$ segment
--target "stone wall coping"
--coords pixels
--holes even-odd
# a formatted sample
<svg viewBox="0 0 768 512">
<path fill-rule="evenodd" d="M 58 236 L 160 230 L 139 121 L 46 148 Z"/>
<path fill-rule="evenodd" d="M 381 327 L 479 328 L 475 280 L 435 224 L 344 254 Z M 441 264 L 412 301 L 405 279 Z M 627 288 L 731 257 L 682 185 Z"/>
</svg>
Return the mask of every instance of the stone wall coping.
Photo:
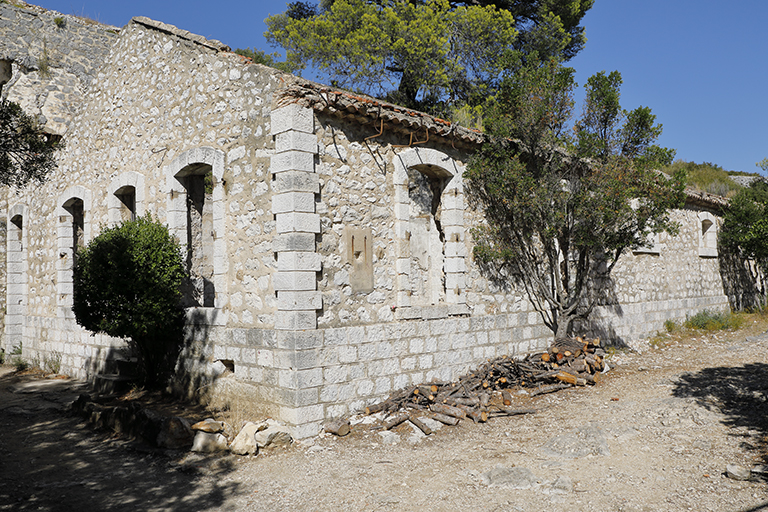
<svg viewBox="0 0 768 512">
<path fill-rule="evenodd" d="M 223 52 L 230 52 L 231 48 L 217 40 L 209 40 L 204 37 L 179 28 L 173 25 L 161 22 L 142 16 L 133 17 L 131 22 L 139 24 L 143 26 L 164 32 L 198 44 L 213 50 Z"/>
</svg>

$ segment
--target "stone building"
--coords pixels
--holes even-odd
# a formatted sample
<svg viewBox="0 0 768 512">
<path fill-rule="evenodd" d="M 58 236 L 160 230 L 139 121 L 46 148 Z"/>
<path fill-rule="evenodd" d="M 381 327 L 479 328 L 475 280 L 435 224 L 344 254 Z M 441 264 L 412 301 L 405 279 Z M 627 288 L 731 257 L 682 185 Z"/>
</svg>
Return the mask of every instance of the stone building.
<svg viewBox="0 0 768 512">
<path fill-rule="evenodd" d="M 72 17 L 56 23 L 59 14 L 1 4 L 0 13 L 0 60 L 12 62 L 13 74 L 2 94 L 21 99 L 67 140 L 57 169 L 43 185 L 2 192 L 6 237 L 4 350 L 20 346 L 26 359 L 62 358 L 62 372 L 82 378 L 93 376 L 124 349 L 123 341 L 89 333 L 77 326 L 72 313 L 72 267 L 76 248 L 92 239 L 102 227 L 148 212 L 168 225 L 183 245 L 193 284 L 185 291 L 189 329 L 178 375 L 189 393 L 215 389 L 220 382 L 237 383 L 228 388 L 261 405 L 264 412 L 290 424 L 297 438 L 316 434 L 322 422 L 357 410 L 401 387 L 434 379 L 451 380 L 486 359 L 503 354 L 521 355 L 544 348 L 552 336 L 521 290 L 496 288 L 472 262 L 469 229 L 479 218 L 467 208 L 461 177 L 469 156 L 482 140 L 481 134 L 414 111 L 320 85 L 242 59 L 223 44 L 141 17 L 121 28 L 87 25 Z M 687 206 L 673 215 L 682 224 L 678 237 L 660 237 L 652 249 L 627 254 L 613 272 L 618 306 L 600 309 L 597 328 L 615 340 L 626 342 L 661 330 L 666 320 L 680 320 L 700 310 L 728 308 L 715 241 L 721 200 L 691 193 Z M 27 26 L 25 45 L 8 44 Z M 47 57 L 48 75 L 39 66 Z M 49 115 L 48 104 L 60 105 Z M 68 37 L 52 37 L 65 29 Z"/>
</svg>

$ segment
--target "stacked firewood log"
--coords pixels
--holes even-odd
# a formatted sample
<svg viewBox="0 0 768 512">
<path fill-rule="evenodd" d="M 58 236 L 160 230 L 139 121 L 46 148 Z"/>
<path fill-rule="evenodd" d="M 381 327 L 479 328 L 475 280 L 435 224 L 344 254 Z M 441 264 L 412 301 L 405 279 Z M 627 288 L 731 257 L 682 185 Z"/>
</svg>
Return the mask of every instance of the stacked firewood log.
<svg viewBox="0 0 768 512">
<path fill-rule="evenodd" d="M 511 390 L 527 387 L 527 396 L 533 396 L 575 386 L 593 385 L 599 382 L 601 374 L 605 368 L 604 357 L 606 352 L 601 348 L 599 339 L 557 338 L 546 352 L 531 355 L 521 360 L 506 356 L 487 361 L 473 372 L 460 378 L 454 382 L 433 382 L 399 390 L 383 401 L 365 408 L 368 415 L 384 411 L 383 429 L 391 429 L 408 420 L 427 434 L 432 431 L 417 418 L 427 416 L 446 424 L 455 425 L 462 419 L 468 418 L 476 422 L 485 422 L 491 417 L 535 413 L 535 409 L 517 409 L 509 407 L 513 402 Z"/>
</svg>

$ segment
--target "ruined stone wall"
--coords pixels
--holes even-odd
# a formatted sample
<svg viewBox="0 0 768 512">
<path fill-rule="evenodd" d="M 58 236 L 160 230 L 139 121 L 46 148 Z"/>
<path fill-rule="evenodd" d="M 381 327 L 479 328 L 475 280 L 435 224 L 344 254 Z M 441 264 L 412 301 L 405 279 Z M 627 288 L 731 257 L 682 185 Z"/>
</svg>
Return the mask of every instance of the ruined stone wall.
<svg viewBox="0 0 768 512">
<path fill-rule="evenodd" d="M 399 132 L 350 115 L 332 116 L 321 106 L 299 102 L 294 84 L 317 91 L 323 88 L 239 58 L 221 44 L 146 18 L 137 18 L 121 30 L 105 63 L 94 76 L 68 132 L 58 169 L 44 185 L 11 194 L 7 204 L 8 250 L 8 329 L 12 345 L 23 341 L 24 356 L 32 360 L 61 355 L 63 372 L 82 378 L 99 370 L 107 358 L 124 349 L 122 341 L 88 333 L 77 326 L 71 313 L 73 248 L 96 237 L 102 227 L 147 212 L 167 225 L 181 243 L 194 278 L 187 288 L 187 342 L 179 368 L 179 387 L 191 394 L 209 391 L 234 394 L 259 403 L 264 412 L 292 424 L 298 437 L 316 434 L 324 420 L 352 412 L 405 386 L 435 379 L 452 380 L 487 359 L 504 354 L 521 355 L 543 349 L 552 336 L 521 290 L 489 280 L 472 261 L 470 228 L 483 220 L 467 206 L 462 177 L 473 140 L 466 132 L 459 141 L 434 133 L 430 141 L 413 113 L 401 116 Z M 594 329 L 617 339 L 631 340 L 660 330 L 667 319 L 679 320 L 702 309 L 727 307 L 712 242 L 718 221 L 710 212 L 691 207 L 673 214 L 682 222 L 680 236 L 660 239 L 654 251 L 625 255 L 614 273 L 615 288 Z"/>
<path fill-rule="evenodd" d="M 200 172 L 212 172 L 212 254 L 215 303 L 191 313 L 214 341 L 222 325 L 270 328 L 273 324 L 274 296 L 270 277 L 275 263 L 271 243 L 274 220 L 270 210 L 268 167 L 274 144 L 268 130 L 271 96 L 279 81 L 276 70 L 248 63 L 228 51 L 225 46 L 146 19 L 138 19 L 124 28 L 104 67 L 92 81 L 82 109 L 67 136 L 67 147 L 60 156 L 59 168 L 44 185 L 23 191 L 11 202 L 27 205 L 25 257 L 29 268 L 23 340 L 27 357 L 41 359 L 54 352 L 63 354 L 63 371 L 81 377 L 97 369 L 108 352 L 123 344 L 103 336 L 92 336 L 76 326 L 71 311 L 72 228 L 75 202 L 82 202 L 84 243 L 95 237 L 103 226 L 116 222 L 120 204 L 116 194 L 131 188 L 135 196 L 135 215 L 149 213 L 163 222 L 186 244 L 187 227 L 185 178 Z M 194 361 L 202 372 L 211 365 L 213 346 L 211 341 Z"/>
<path fill-rule="evenodd" d="M 120 29 L 90 20 L 43 9 L 32 5 L 20 6 L 2 3 L 0 7 L 0 60 L 12 62 L 12 76 L 10 82 L 3 87 L 3 96 L 20 104 L 28 114 L 37 116 L 47 133 L 63 135 L 81 103 L 83 95 L 99 69 L 103 64 Z"/>
<path fill-rule="evenodd" d="M 651 247 L 623 254 L 612 274 L 613 287 L 611 293 L 614 303 L 599 309 L 594 331 L 597 335 L 622 340 L 634 340 L 662 330 L 667 319 L 678 323 L 703 310 L 723 311 L 729 309 L 729 300 L 725 293 L 717 252 L 717 233 L 722 221 L 708 210 L 688 204 L 684 209 L 673 211 L 672 218 L 680 227 L 678 235 L 660 234 L 654 239 Z M 703 223 L 706 227 L 708 220 L 714 221 L 707 234 L 702 235 Z"/>
<path fill-rule="evenodd" d="M 322 309 L 318 309 L 317 330 L 306 330 L 285 346 L 260 344 L 257 353 L 276 361 L 289 354 L 284 369 L 277 369 L 276 382 L 291 369 L 294 386 L 302 392 L 294 396 L 299 422 L 306 425 L 350 413 L 383 398 L 396 389 L 436 379 L 452 380 L 489 358 L 505 354 L 522 355 L 545 348 L 552 336 L 521 290 L 493 283 L 472 261 L 470 228 L 482 219 L 468 207 L 462 191 L 461 170 L 468 155 L 438 141 L 426 146 L 408 144 L 413 141 L 394 134 L 376 134 L 375 127 L 317 114 L 315 125 L 320 148 L 317 167 L 321 188 L 315 207 L 322 226 L 316 249 L 324 262 L 317 287 L 323 293 Z M 680 321 L 703 309 L 721 310 L 728 307 L 713 252 L 701 248 L 702 209 L 689 207 L 672 214 L 680 224 L 679 236 L 661 236 L 654 249 L 625 254 L 614 272 L 615 287 L 609 293 L 619 304 L 599 309 L 593 333 L 619 345 L 662 330 L 666 320 Z M 441 268 L 443 293 L 428 298 L 412 283 L 414 259 L 429 257 L 422 270 L 433 270 L 434 256 Z M 370 246 L 362 245 L 361 256 L 350 250 L 351 236 L 371 237 Z M 423 176 L 446 177 L 438 188 Z M 414 231 L 423 225 L 430 225 L 419 234 L 427 241 L 414 240 Z M 438 205 L 433 198 L 441 186 L 441 200 Z M 367 250 L 371 253 L 369 262 L 360 261 Z M 417 280 L 427 281 L 431 278 L 422 272 Z M 419 170 L 418 174 L 403 171 L 403 167 Z M 442 244 L 442 254 L 433 248 Z"/>
</svg>

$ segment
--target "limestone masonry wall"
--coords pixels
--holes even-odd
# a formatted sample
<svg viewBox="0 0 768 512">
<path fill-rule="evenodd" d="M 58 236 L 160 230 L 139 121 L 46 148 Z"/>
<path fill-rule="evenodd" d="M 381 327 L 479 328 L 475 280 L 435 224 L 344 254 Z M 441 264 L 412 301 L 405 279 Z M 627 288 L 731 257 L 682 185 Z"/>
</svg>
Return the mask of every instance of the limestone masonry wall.
<svg viewBox="0 0 768 512">
<path fill-rule="evenodd" d="M 92 80 L 89 93 L 68 137 L 56 171 L 42 187 L 16 192 L 11 203 L 31 205 L 24 220 L 26 240 L 25 257 L 29 273 L 24 350 L 38 350 L 42 359 L 50 350 L 64 353 L 64 366 L 80 377 L 90 368 L 98 352 L 121 343 L 77 330 L 68 307 L 71 302 L 71 276 L 72 254 L 71 240 L 62 246 L 66 224 L 71 222 L 67 202 L 74 198 L 84 202 L 83 244 L 97 234 L 101 226 L 116 220 L 110 216 L 115 197 L 104 193 L 126 185 L 135 188 L 135 214 L 149 213 L 173 226 L 180 239 L 185 238 L 184 219 L 179 219 L 171 192 L 184 193 L 183 187 L 176 175 L 196 164 L 210 167 L 216 179 L 212 201 L 215 312 L 208 312 L 209 321 L 218 325 L 273 326 L 274 302 L 270 276 L 275 265 L 270 233 L 275 225 L 270 210 L 268 167 L 273 144 L 269 131 L 270 95 L 277 79 L 273 70 L 255 65 L 245 65 L 238 55 L 223 53 L 137 22 L 127 25 L 104 67 Z"/>
<path fill-rule="evenodd" d="M 191 278 L 184 289 L 188 323 L 175 386 L 189 395 L 211 394 L 250 400 L 264 412 L 290 424 L 298 438 L 316 434 L 325 420 L 353 412 L 401 387 L 434 379 L 451 380 L 489 358 L 505 354 L 521 355 L 545 348 L 552 336 L 521 290 L 496 285 L 473 263 L 471 230 L 483 217 L 468 207 L 463 188 L 463 170 L 481 135 L 422 114 L 314 84 L 243 59 L 224 45 L 153 20 L 138 17 L 122 29 L 85 25 L 72 17 L 59 27 L 50 14 L 0 5 L 0 59 L 12 59 L 19 72 L 8 90 L 35 110 L 44 96 L 23 88 L 23 80 L 38 80 L 40 51 L 61 52 L 53 77 L 73 76 L 80 94 L 69 97 L 71 118 L 62 118 L 67 147 L 60 155 L 58 168 L 43 185 L 5 192 L 5 265 L 2 269 L 7 307 L 2 345 L 7 352 L 21 344 L 25 358 L 40 361 L 61 356 L 62 372 L 88 379 L 126 351 L 124 341 L 82 331 L 72 316 L 72 268 L 77 250 L 105 227 L 147 212 L 164 223 L 181 242 Z M 673 214 L 681 225 L 680 235 L 658 237 L 651 249 L 625 254 L 613 273 L 613 287 L 594 324 L 582 327 L 616 342 L 633 340 L 661 330 L 666 320 L 679 320 L 702 309 L 728 308 L 717 260 L 717 204 L 700 200 Z"/>
</svg>

